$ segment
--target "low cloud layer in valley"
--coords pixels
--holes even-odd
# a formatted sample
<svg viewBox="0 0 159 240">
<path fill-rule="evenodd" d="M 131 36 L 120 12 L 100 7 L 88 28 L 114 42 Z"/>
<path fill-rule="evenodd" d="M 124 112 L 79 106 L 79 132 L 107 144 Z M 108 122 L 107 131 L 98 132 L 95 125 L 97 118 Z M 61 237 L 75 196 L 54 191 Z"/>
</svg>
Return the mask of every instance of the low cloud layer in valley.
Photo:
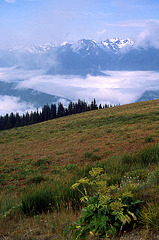
<svg viewBox="0 0 159 240">
<path fill-rule="evenodd" d="M 18 83 L 17 88 L 31 88 L 39 91 L 58 96 L 67 98 L 73 101 L 77 101 L 78 99 L 85 100 L 89 102 L 95 98 L 96 98 L 98 105 L 99 103 L 104 104 L 106 103 L 111 104 L 124 104 L 134 102 L 143 94 L 145 90 L 159 90 L 159 72 L 149 71 L 109 71 L 105 72 L 108 76 L 93 76 L 87 75 L 87 77 L 83 78 L 76 76 L 68 76 L 58 75 L 54 76 L 50 75 L 45 75 L 43 70 L 30 71 L 18 69 L 10 68 L 6 68 L 4 69 L 0 69 L 0 80 L 7 82 L 14 82 Z M 31 104 L 27 105 L 23 102 L 19 102 L 19 99 L 8 96 L 0 96 L 0 115 L 4 115 L 5 113 L 16 112 L 20 113 L 32 110 L 35 110 Z"/>
<path fill-rule="evenodd" d="M 11 113 L 11 112 L 15 113 L 17 112 L 21 115 L 27 111 L 29 111 L 29 113 L 32 109 L 33 111 L 33 106 L 31 104 L 29 105 L 24 102 L 19 101 L 19 98 L 10 96 L 6 96 L 6 95 L 4 96 L 0 95 L 0 115 L 5 115 L 7 113 Z"/>
</svg>

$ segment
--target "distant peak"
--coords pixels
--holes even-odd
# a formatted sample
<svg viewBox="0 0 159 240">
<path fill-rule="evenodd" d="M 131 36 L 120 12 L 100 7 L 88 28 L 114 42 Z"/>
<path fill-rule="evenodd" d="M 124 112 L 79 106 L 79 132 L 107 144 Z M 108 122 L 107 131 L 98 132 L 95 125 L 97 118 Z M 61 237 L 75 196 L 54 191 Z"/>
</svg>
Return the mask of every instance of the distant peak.
<svg viewBox="0 0 159 240">
<path fill-rule="evenodd" d="M 114 43 L 118 41 L 120 41 L 120 39 L 118 38 L 111 38 L 107 40 L 111 41 L 109 42 L 114 42 Z"/>
<path fill-rule="evenodd" d="M 127 46 L 131 46 L 135 43 L 129 38 L 124 39 L 114 38 L 109 38 L 111 39 L 106 39 L 106 40 L 101 42 L 101 44 L 105 47 L 106 47 L 111 50 L 116 51 L 121 49 Z"/>
<path fill-rule="evenodd" d="M 62 46 L 71 45 L 73 43 L 67 42 L 69 41 L 65 41 L 60 45 Z"/>
</svg>

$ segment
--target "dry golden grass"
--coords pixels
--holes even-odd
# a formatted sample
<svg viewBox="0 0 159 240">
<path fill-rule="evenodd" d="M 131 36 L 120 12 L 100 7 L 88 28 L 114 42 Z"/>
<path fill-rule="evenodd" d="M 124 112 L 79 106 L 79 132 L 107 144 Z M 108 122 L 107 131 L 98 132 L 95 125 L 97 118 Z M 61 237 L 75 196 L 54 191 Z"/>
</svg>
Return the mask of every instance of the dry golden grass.
<svg viewBox="0 0 159 240">
<path fill-rule="evenodd" d="M 65 117 L 33 125 L 0 132 L 0 170 L 1 176 L 0 180 L 1 186 L 1 191 L 12 190 L 19 189 L 26 186 L 26 183 L 33 175 L 42 174 L 49 177 L 54 169 L 61 168 L 69 164 L 73 164 L 84 165 L 90 161 L 83 156 L 87 152 L 95 152 L 95 154 L 101 156 L 101 159 L 107 158 L 110 155 L 119 155 L 125 152 L 133 152 L 141 149 L 146 146 L 145 140 L 148 136 L 156 142 L 159 142 L 159 126 L 158 122 L 159 118 L 159 100 L 152 101 L 144 102 L 93 111 Z M 35 164 L 40 158 L 49 161 L 49 164 L 43 164 L 40 166 L 35 166 Z"/>
<path fill-rule="evenodd" d="M 10 219 L 6 218 L 0 219 L 0 237 L 4 237 L 4 239 L 8 239 L 8 240 L 12 239 L 19 240 L 24 239 L 45 240 L 49 239 L 60 240 L 64 240 L 69 239 L 64 236 L 63 229 L 69 224 L 73 223 L 77 218 L 80 214 L 77 215 L 71 211 L 65 210 L 61 211 L 63 212 L 53 213 L 49 212 L 46 214 L 37 215 L 33 217 L 19 216 L 14 217 L 14 219 Z"/>
<path fill-rule="evenodd" d="M 140 150 L 153 141 L 159 143 L 159 100 L 150 101 L 120 106 L 112 108 L 88 112 L 61 118 L 25 127 L 17 128 L 0 132 L 0 207 L 6 211 L 7 207 L 1 205 L 1 199 L 5 203 L 10 204 L 9 199 L 16 201 L 13 205 L 18 205 L 19 197 L 24 190 L 30 187 L 30 184 L 36 176 L 42 176 L 46 181 L 53 178 L 59 179 L 64 178 L 68 178 L 72 171 L 67 171 L 67 167 L 72 166 L 79 165 L 83 166 L 90 162 L 90 159 L 85 157 L 86 152 L 93 153 L 101 158 L 98 161 L 106 159 L 112 155 L 121 155 L 125 152 L 134 152 Z M 63 235 L 64 227 L 73 222 L 77 219 L 77 215 L 71 211 L 63 210 L 62 212 L 56 213 L 50 213 L 29 217 L 17 213 L 5 218 L 0 217 L 0 239 L 55 239 L 60 240 L 67 239 Z"/>
</svg>

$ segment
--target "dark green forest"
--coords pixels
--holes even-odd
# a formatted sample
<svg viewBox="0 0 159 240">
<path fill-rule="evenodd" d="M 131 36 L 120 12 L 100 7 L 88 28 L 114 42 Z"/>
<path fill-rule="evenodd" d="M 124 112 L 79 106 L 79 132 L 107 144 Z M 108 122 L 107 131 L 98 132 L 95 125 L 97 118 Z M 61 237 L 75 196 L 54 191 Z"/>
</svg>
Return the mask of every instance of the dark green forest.
<svg viewBox="0 0 159 240">
<path fill-rule="evenodd" d="M 20 115 L 18 114 L 20 113 L 13 114 L 15 113 L 6 114 L 5 116 L 1 116 L 0 119 L 0 131 L 17 127 L 25 126 L 38 123 L 49 120 L 61 117 L 70 115 L 84 112 L 89 111 L 96 110 L 98 109 L 111 107 L 111 105 L 106 104 L 103 106 L 100 104 L 98 107 L 95 99 L 90 103 L 92 104 L 87 104 L 85 100 L 83 102 L 79 99 L 77 103 L 71 102 L 69 103 L 67 108 L 62 105 L 64 104 L 60 103 L 59 103 L 57 107 L 56 104 L 51 104 L 51 106 L 48 105 L 48 104 L 43 107 L 41 111 L 35 110 L 37 111 L 32 112 L 32 110 L 29 114 L 27 111 L 26 114 Z"/>
</svg>

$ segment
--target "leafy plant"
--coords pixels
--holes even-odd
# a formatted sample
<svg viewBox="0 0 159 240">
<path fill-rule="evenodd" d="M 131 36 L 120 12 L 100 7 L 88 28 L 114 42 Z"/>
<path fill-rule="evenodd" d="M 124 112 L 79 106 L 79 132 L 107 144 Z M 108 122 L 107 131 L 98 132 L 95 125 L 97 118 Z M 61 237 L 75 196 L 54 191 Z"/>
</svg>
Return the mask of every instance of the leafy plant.
<svg viewBox="0 0 159 240">
<path fill-rule="evenodd" d="M 140 208 L 141 201 L 134 199 L 132 193 L 121 187 L 120 189 L 117 185 L 108 186 L 107 182 L 109 178 L 104 172 L 102 168 L 93 168 L 90 172 L 90 180 L 86 177 L 76 182 L 72 187 L 74 189 L 78 189 L 80 185 L 82 185 L 85 193 L 81 199 L 83 201 L 86 203 L 86 207 L 84 207 L 81 216 L 77 222 L 75 222 L 73 226 L 68 226 L 65 230 L 65 234 L 71 232 L 72 239 L 84 239 L 88 235 L 93 235 L 103 237 L 109 237 L 116 236 L 121 231 L 128 225 L 133 224 L 137 221 L 138 211 Z M 86 189 L 86 185 L 94 186 L 95 192 L 94 196 L 88 196 Z"/>
</svg>

